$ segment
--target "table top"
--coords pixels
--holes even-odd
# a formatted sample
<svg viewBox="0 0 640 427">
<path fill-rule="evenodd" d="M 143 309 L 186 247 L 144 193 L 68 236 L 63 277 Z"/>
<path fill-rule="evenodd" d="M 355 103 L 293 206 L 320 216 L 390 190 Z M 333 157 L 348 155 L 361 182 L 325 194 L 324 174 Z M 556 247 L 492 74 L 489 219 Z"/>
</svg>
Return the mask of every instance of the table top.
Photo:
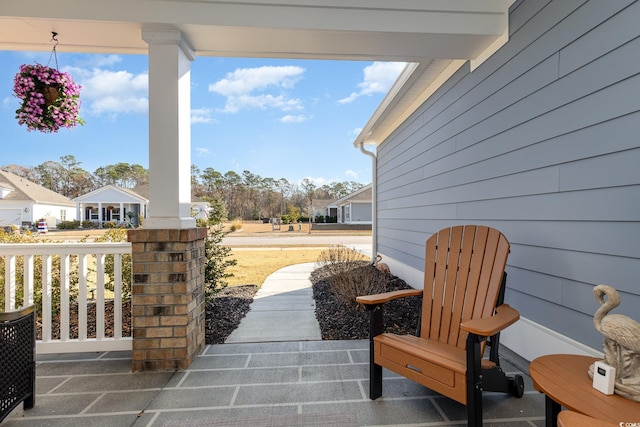
<svg viewBox="0 0 640 427">
<path fill-rule="evenodd" d="M 529 369 L 535 389 L 543 393 L 556 402 L 568 409 L 599 419 L 612 422 L 640 422 L 640 403 L 617 395 L 606 395 L 592 388 L 592 380 L 588 374 L 588 369 L 591 364 L 602 359 L 586 356 L 563 354 L 555 354 L 540 357 L 531 362 Z"/>
</svg>

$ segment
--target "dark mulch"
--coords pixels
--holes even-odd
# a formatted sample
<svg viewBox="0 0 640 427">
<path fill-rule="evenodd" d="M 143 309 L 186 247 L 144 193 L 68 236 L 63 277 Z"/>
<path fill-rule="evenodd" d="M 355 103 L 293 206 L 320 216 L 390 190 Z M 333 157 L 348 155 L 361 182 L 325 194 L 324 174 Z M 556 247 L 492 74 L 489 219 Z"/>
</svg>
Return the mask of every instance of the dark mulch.
<svg viewBox="0 0 640 427">
<path fill-rule="evenodd" d="M 311 280 L 313 284 L 313 294 L 316 304 L 316 317 L 320 325 L 322 340 L 340 340 L 363 339 L 368 338 L 369 324 L 369 314 L 361 305 L 347 304 L 332 292 L 330 284 L 326 277 L 319 269 L 311 274 Z M 406 297 L 388 302 L 384 306 L 384 331 L 400 334 L 414 334 L 418 326 L 421 303 L 421 297 Z M 386 274 L 386 292 L 412 288 L 401 279 L 390 274 Z"/>
<path fill-rule="evenodd" d="M 346 304 L 331 291 L 329 283 L 320 270 L 315 270 L 311 276 L 316 307 L 316 316 L 320 325 L 322 339 L 327 340 L 341 340 L 364 339 L 368 337 L 369 314 L 360 305 Z M 258 288 L 255 284 L 223 288 L 207 305 L 205 333 L 207 345 L 223 343 L 226 339 L 238 326 L 248 311 Z M 420 297 L 408 297 L 385 303 L 385 331 L 401 334 L 415 332 L 419 321 Z M 113 302 L 108 299 L 105 303 L 105 336 L 113 337 L 113 312 Z M 386 291 L 390 291 L 410 288 L 404 281 L 387 273 Z M 87 307 L 88 315 L 88 338 L 95 338 L 95 302 L 89 302 Z M 78 338 L 77 304 L 70 306 L 70 339 Z M 130 304 L 123 306 L 123 336 L 130 336 Z M 59 320 L 57 315 L 52 321 L 54 339 L 59 338 Z M 41 339 L 41 324 L 39 319 L 37 325 L 37 339 Z"/>
<path fill-rule="evenodd" d="M 96 338 L 96 301 L 87 301 L 87 338 Z M 113 331 L 114 307 L 113 300 L 107 299 L 104 304 L 105 320 L 104 332 L 106 337 L 113 337 Z M 69 324 L 69 339 L 77 339 L 79 334 L 78 317 L 78 302 L 70 304 L 69 311 L 70 315 Z M 131 337 L 131 316 L 130 303 L 124 303 L 122 309 L 122 336 L 127 337 Z M 57 315 L 52 318 L 52 339 L 60 339 L 60 316 Z M 42 339 L 42 320 L 39 315 L 36 321 L 36 339 Z"/>
<path fill-rule="evenodd" d="M 206 311 L 206 324 L 205 328 L 206 344 L 218 344 L 223 343 L 226 339 L 238 326 L 243 318 L 250 309 L 250 305 L 259 286 L 253 285 L 244 285 L 225 288 L 218 292 L 212 300 L 207 304 Z"/>
</svg>

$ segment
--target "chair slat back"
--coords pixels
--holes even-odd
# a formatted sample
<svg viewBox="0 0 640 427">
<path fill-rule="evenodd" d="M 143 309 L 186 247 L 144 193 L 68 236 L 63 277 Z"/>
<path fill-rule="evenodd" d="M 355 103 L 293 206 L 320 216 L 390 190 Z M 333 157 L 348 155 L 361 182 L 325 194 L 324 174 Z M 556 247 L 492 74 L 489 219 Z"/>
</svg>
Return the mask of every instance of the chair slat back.
<svg viewBox="0 0 640 427">
<path fill-rule="evenodd" d="M 458 328 L 461 322 L 474 318 L 489 316 L 493 314 L 500 290 L 502 278 L 505 268 L 510 246 L 505 236 L 497 230 L 484 226 L 465 225 L 444 229 L 433 235 L 426 241 L 424 288 L 421 327 L 421 336 L 464 348 L 466 341 L 466 333 Z"/>
</svg>

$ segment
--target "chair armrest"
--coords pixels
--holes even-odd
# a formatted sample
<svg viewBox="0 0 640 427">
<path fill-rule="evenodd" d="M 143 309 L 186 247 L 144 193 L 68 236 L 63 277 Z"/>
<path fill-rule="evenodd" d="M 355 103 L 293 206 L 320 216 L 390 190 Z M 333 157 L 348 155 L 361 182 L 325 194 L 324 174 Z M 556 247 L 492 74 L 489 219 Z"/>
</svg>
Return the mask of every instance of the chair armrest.
<svg viewBox="0 0 640 427">
<path fill-rule="evenodd" d="M 492 336 L 514 323 L 520 318 L 519 312 L 511 307 L 507 304 L 502 304 L 496 308 L 496 314 L 490 317 L 469 320 L 461 323 L 460 328 L 470 333 L 484 337 Z"/>
<path fill-rule="evenodd" d="M 407 290 L 401 290 L 383 293 L 357 297 L 356 300 L 358 302 L 365 305 L 376 305 L 385 303 L 395 299 L 411 296 L 420 296 L 423 294 L 423 290 L 419 289 L 409 289 Z"/>
</svg>

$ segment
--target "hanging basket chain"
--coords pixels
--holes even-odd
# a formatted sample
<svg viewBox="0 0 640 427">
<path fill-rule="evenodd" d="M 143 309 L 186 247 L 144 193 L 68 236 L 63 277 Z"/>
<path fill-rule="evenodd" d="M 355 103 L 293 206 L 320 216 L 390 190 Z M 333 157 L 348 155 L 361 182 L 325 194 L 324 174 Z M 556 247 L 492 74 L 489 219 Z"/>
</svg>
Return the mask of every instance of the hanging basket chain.
<svg viewBox="0 0 640 427">
<path fill-rule="evenodd" d="M 58 69 L 59 68 L 57 56 L 57 51 L 56 49 L 59 42 L 57 39 L 57 35 L 59 35 L 55 32 L 52 32 L 52 37 L 51 41 L 54 41 L 55 43 L 52 49 L 47 65 L 48 67 L 53 57 L 55 60 L 56 69 Z"/>
</svg>

